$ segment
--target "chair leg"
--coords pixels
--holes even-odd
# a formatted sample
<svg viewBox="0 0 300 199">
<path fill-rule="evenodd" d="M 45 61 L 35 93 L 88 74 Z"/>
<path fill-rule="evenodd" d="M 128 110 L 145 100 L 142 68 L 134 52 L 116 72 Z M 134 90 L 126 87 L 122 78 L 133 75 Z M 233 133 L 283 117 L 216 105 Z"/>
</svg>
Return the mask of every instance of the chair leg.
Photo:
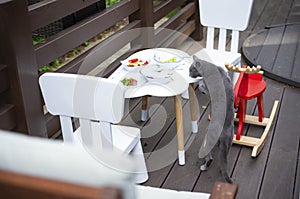
<svg viewBox="0 0 300 199">
<path fill-rule="evenodd" d="M 245 118 L 246 112 L 247 101 L 243 99 L 241 99 L 239 103 L 238 118 L 239 118 L 238 127 L 236 135 L 236 140 L 240 140 L 241 135 L 243 131 Z"/>
<path fill-rule="evenodd" d="M 135 179 L 136 183 L 143 183 L 147 181 L 148 179 L 149 178 L 147 169 L 146 164 L 142 147 L 141 141 L 139 140 L 135 147 L 133 149 L 131 153 L 131 156 L 132 154 L 134 160 L 137 164 L 137 170 L 135 174 Z"/>
<path fill-rule="evenodd" d="M 258 109 L 259 118 L 259 122 L 262 122 L 264 117 L 264 113 L 263 98 L 263 94 L 261 94 L 261 95 L 257 97 Z"/>
</svg>

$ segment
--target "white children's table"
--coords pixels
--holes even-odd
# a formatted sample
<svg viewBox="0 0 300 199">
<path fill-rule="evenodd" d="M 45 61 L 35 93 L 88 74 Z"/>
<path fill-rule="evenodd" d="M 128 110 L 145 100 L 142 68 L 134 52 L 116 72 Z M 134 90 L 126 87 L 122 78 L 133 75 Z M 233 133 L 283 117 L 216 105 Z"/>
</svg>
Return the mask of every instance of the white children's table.
<svg viewBox="0 0 300 199">
<path fill-rule="evenodd" d="M 166 53 L 174 54 L 174 56 L 183 58 L 179 65 L 173 68 L 172 69 L 172 74 L 171 79 L 168 83 L 152 82 L 147 81 L 140 71 L 144 66 L 137 67 L 133 70 L 126 70 L 122 64 L 109 78 L 118 81 L 120 81 L 125 78 L 133 78 L 137 81 L 137 85 L 133 86 L 124 86 L 125 92 L 125 98 L 131 98 L 142 97 L 142 109 L 141 120 L 146 122 L 147 116 L 147 96 L 166 97 L 174 97 L 175 110 L 176 114 L 177 139 L 178 143 L 178 151 L 179 165 L 185 165 L 184 135 L 183 128 L 182 103 L 182 95 L 188 91 L 189 95 L 191 109 L 192 129 L 192 133 L 197 133 L 198 129 L 197 125 L 197 121 L 195 97 L 191 84 L 200 80 L 194 79 L 189 77 L 189 68 L 192 63 L 192 58 L 186 53 L 182 51 L 176 49 L 166 48 L 153 48 L 139 51 L 133 54 L 129 57 L 142 58 L 147 58 L 149 61 L 149 65 L 156 64 L 155 60 L 153 58 L 155 53 Z"/>
</svg>

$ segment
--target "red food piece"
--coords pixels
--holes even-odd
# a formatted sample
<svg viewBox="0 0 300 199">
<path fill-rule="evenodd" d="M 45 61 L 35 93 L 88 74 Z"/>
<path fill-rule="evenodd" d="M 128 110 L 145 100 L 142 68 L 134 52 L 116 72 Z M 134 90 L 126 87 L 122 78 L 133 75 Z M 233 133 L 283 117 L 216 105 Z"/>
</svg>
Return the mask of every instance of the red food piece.
<svg viewBox="0 0 300 199">
<path fill-rule="evenodd" d="M 132 58 L 134 59 L 131 59 L 127 62 L 131 63 L 135 63 L 138 62 L 138 58 Z"/>
</svg>

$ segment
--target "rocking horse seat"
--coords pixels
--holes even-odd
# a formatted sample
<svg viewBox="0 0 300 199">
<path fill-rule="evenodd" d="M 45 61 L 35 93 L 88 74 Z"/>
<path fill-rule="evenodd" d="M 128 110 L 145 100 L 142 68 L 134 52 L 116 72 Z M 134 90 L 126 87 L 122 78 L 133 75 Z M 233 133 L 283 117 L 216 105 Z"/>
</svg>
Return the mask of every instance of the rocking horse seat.
<svg viewBox="0 0 300 199">
<path fill-rule="evenodd" d="M 263 79 L 262 81 L 262 75 L 258 74 L 248 74 L 248 78 L 244 78 L 244 81 L 241 81 L 240 88 L 238 93 L 238 97 L 241 98 L 248 100 L 255 98 L 262 94 L 265 91 L 266 87 L 266 83 Z M 244 73 L 243 74 L 244 76 Z"/>
</svg>

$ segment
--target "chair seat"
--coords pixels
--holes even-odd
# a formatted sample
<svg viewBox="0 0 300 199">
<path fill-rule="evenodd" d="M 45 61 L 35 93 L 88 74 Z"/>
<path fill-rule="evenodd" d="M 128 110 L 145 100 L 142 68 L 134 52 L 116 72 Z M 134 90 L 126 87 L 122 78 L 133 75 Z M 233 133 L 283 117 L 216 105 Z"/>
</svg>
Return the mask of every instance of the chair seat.
<svg viewBox="0 0 300 199">
<path fill-rule="evenodd" d="M 227 71 L 227 70 L 225 67 L 225 63 L 229 63 L 235 65 L 236 65 L 240 62 L 241 56 L 241 54 L 239 53 L 231 52 L 227 51 L 223 51 L 212 49 L 211 49 L 204 48 L 194 54 L 197 56 L 201 59 L 214 64 L 223 68 Z"/>
<path fill-rule="evenodd" d="M 257 97 L 263 93 L 265 91 L 266 87 L 266 82 L 262 80 L 250 79 L 250 77 L 247 81 L 243 81 L 241 85 L 240 86 L 239 97 L 244 99 L 249 100 L 253 98 Z"/>
<path fill-rule="evenodd" d="M 140 139 L 140 129 L 133 127 L 117 125 L 112 125 L 112 134 L 113 146 L 114 150 L 118 150 L 122 151 L 126 153 L 130 153 L 130 152 L 139 141 Z M 96 137 L 94 138 L 98 140 L 100 146 L 97 146 L 101 148 L 102 141 L 100 133 L 100 128 L 99 123 L 97 122 L 91 122 L 92 130 L 94 132 L 98 132 L 99 132 L 98 137 L 96 133 Z M 81 144 L 81 133 L 80 126 L 74 133 L 75 141 Z"/>
</svg>

